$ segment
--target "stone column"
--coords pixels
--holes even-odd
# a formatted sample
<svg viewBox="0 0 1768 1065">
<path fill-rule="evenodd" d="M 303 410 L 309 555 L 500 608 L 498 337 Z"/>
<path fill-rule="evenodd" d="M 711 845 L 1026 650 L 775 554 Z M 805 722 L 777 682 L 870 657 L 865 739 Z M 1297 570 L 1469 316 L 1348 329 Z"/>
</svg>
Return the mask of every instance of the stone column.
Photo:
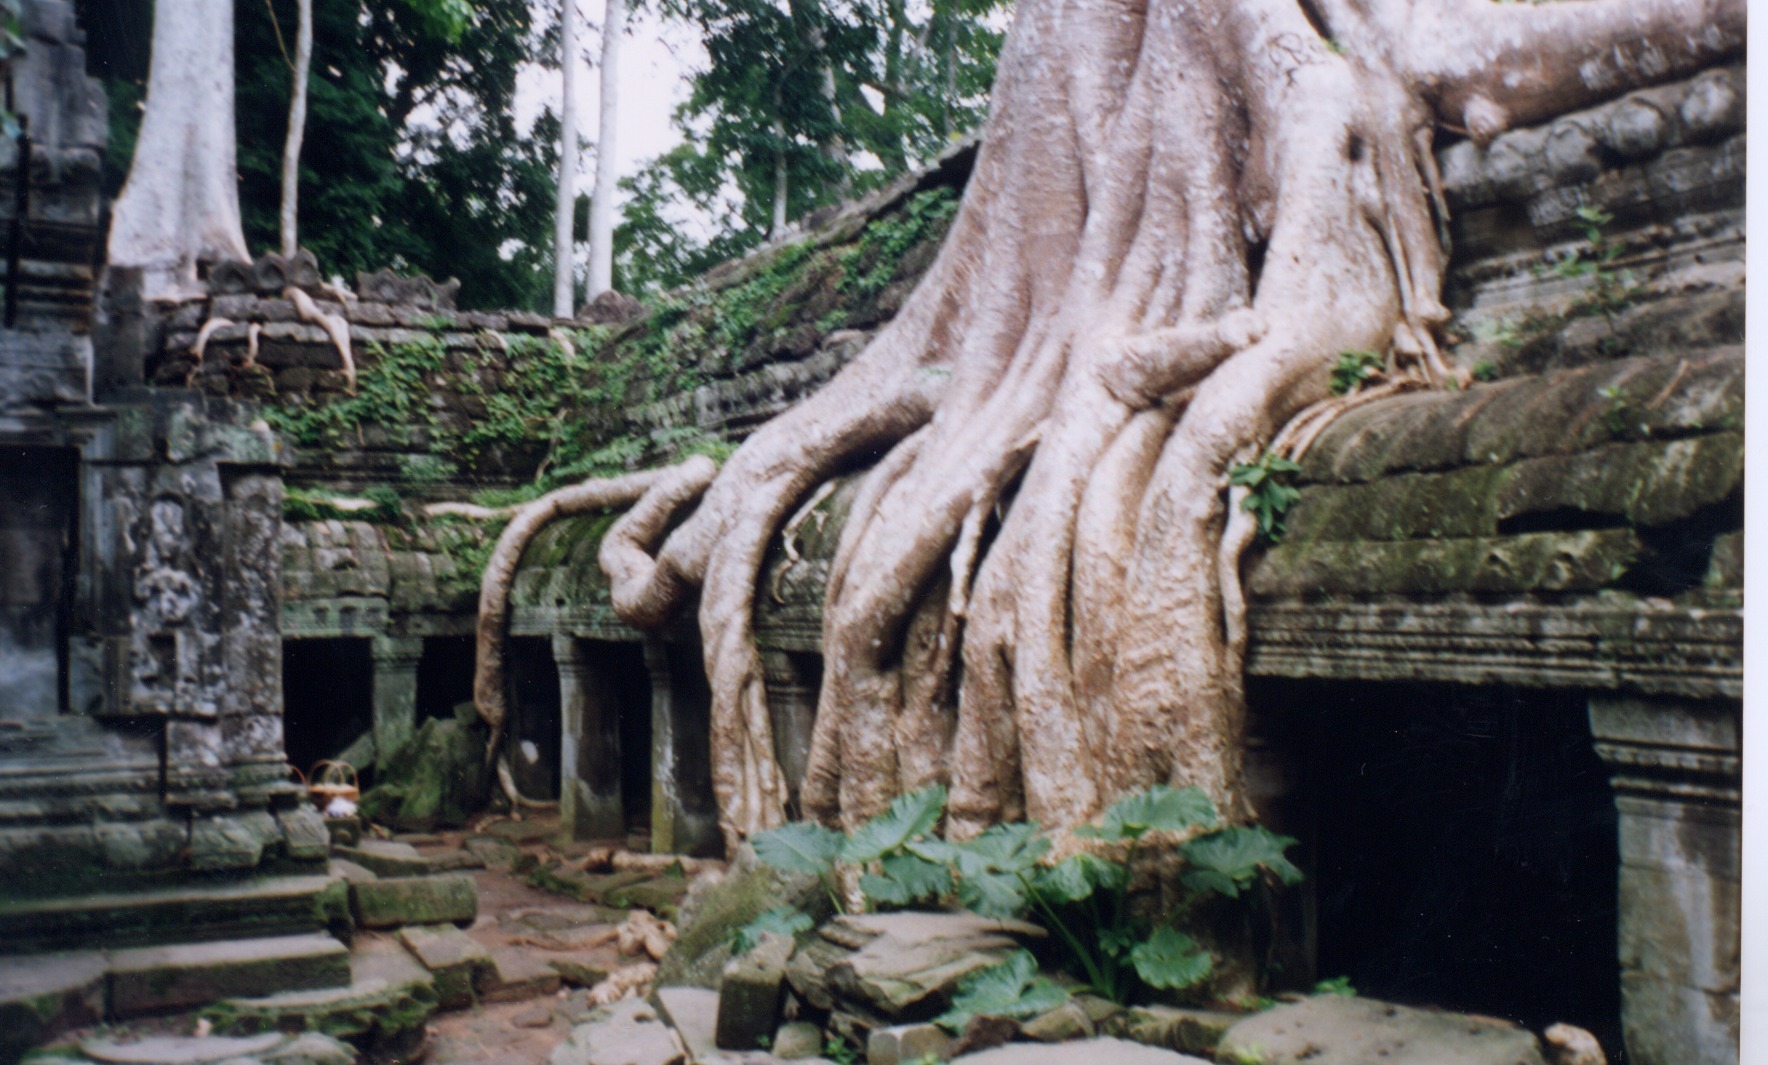
<svg viewBox="0 0 1768 1065">
<path fill-rule="evenodd" d="M 797 808 L 800 787 L 807 767 L 820 687 L 820 673 L 818 656 L 767 649 L 762 649 L 761 659 L 775 744 L 775 754 L 785 778 L 793 806 Z"/>
<path fill-rule="evenodd" d="M 645 658 L 652 684 L 652 849 L 653 853 L 714 854 L 722 850 L 710 780 L 710 696 L 697 646 L 668 643 L 657 636 L 646 636 Z"/>
<path fill-rule="evenodd" d="M 566 635 L 553 636 L 553 653 L 559 674 L 561 718 L 561 819 L 572 839 L 621 839 L 624 835 L 624 814 L 621 791 L 618 708 L 612 705 L 582 640 Z M 647 757 L 650 752 L 632 752 L 635 757 Z"/>
<path fill-rule="evenodd" d="M 1735 1065 L 1739 1061 L 1741 704 L 1598 695 L 1590 701 L 1590 722 L 1596 748 L 1611 772 L 1619 818 L 1619 946 L 1622 986 L 1622 1020 L 1629 1061 L 1641 1065 Z"/>
<path fill-rule="evenodd" d="M 373 664 L 373 729 L 376 767 L 382 767 L 416 731 L 418 668 L 422 653 L 422 638 L 378 635 L 372 638 L 371 649 Z"/>
</svg>

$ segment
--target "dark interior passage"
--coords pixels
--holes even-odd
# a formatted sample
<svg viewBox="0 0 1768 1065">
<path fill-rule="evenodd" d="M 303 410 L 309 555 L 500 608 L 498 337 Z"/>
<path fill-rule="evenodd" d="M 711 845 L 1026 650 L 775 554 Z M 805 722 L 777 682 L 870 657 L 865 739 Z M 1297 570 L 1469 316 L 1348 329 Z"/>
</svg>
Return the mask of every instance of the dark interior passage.
<svg viewBox="0 0 1768 1065">
<path fill-rule="evenodd" d="M 1248 692 L 1263 708 L 1289 715 L 1314 815 L 1313 882 L 1319 914 L 1318 971 L 1323 978 L 1346 974 L 1357 991 L 1376 997 L 1511 1018 L 1536 1029 L 1561 1020 L 1589 1029 L 1600 1038 L 1612 1062 L 1621 1060 L 1616 922 L 1617 842 L 1613 795 L 1590 738 L 1585 700 L 1576 693 L 1450 686 L 1262 682 Z"/>
<path fill-rule="evenodd" d="M 524 797 L 540 801 L 553 801 L 559 798 L 560 778 L 561 705 L 558 671 L 548 638 L 510 638 L 506 651 L 506 669 L 510 685 L 510 718 L 504 747 L 517 791 Z"/>
<path fill-rule="evenodd" d="M 418 669 L 417 714 L 419 722 L 429 718 L 450 719 L 457 704 L 471 701 L 474 670 L 475 641 L 471 635 L 455 636 L 425 637 Z"/>
<path fill-rule="evenodd" d="M 66 705 L 65 658 L 77 483 L 75 452 L 68 449 L 6 447 L 0 453 L 0 555 L 0 718 L 16 719 L 52 716 Z"/>
<path fill-rule="evenodd" d="M 333 757 L 373 726 L 373 663 L 369 638 L 295 639 L 283 641 L 284 746 L 290 763 L 305 772 L 319 760 Z"/>
<path fill-rule="evenodd" d="M 619 762 L 620 801 L 626 832 L 649 832 L 651 822 L 652 770 L 651 684 L 641 643 L 585 641 L 585 654 L 592 667 L 600 705 L 613 713 Z"/>
</svg>

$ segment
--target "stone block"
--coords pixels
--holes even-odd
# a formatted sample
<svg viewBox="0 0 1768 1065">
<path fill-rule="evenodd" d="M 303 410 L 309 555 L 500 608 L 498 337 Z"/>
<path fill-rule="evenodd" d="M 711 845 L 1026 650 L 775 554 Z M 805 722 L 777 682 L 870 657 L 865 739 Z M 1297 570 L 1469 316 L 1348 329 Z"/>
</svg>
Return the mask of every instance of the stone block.
<svg viewBox="0 0 1768 1065">
<path fill-rule="evenodd" d="M 654 999 L 664 1020 L 672 1026 L 683 1045 L 690 1061 L 699 1061 L 716 1055 L 718 1046 L 716 1034 L 722 1001 L 718 992 L 692 987 L 661 987 L 654 994 Z"/>
<path fill-rule="evenodd" d="M 935 1025 L 925 1023 L 893 1026 L 873 1030 L 866 1042 L 866 1054 L 868 1065 L 914 1065 L 930 1054 L 942 1061 L 949 1059 L 954 1042 L 953 1037 L 943 1029 Z"/>
<path fill-rule="evenodd" d="M 303 935 L 128 949 L 111 953 L 109 995 L 111 1014 L 123 1017 L 195 1007 L 229 997 L 266 995 L 281 991 L 344 986 L 350 982 L 349 955 L 342 943 L 324 934 Z"/>
<path fill-rule="evenodd" d="M 555 1048 L 550 1057 L 550 1065 L 683 1065 L 687 1057 L 676 1037 L 650 1004 L 636 999 L 625 999 L 610 1006 L 595 1019 L 576 1026 L 566 1040 Z"/>
<path fill-rule="evenodd" d="M 1255 1059 L 1267 1065 L 1363 1065 L 1378 1061 L 1386 1065 L 1545 1065 L 1538 1042 L 1529 1031 L 1505 1022 L 1442 1011 L 1413 1009 L 1361 997 L 1321 995 L 1247 1016 L 1233 1025 L 1222 1038 L 1215 1057 L 1223 1062 Z"/>
<path fill-rule="evenodd" d="M 487 867 L 499 869 L 509 869 L 523 853 L 514 842 L 499 836 L 484 835 L 468 837 L 464 842 L 463 846 L 466 851 L 479 857 Z"/>
<path fill-rule="evenodd" d="M 1739 999 L 1736 992 L 1712 992 L 1680 985 L 1635 972 L 1622 972 L 1623 1013 L 1622 1024 L 1629 1065 L 1736 1065 L 1739 1061 Z"/>
<path fill-rule="evenodd" d="M 484 988 L 492 983 L 495 966 L 491 953 L 461 930 L 450 925 L 407 926 L 398 932 L 398 939 L 424 966 L 433 977 L 439 1004 L 446 1009 L 462 1008 L 471 1004 Z"/>
<path fill-rule="evenodd" d="M 434 871 L 429 861 L 410 844 L 383 840 L 364 840 L 354 847 L 333 847 L 333 854 L 368 869 L 381 877 L 421 876 Z"/>
<path fill-rule="evenodd" d="M 471 877 L 462 873 L 432 876 L 399 878 L 351 884 L 350 892 L 352 913 L 358 925 L 365 928 L 392 928 L 405 925 L 452 923 L 468 926 L 477 916 L 476 885 Z"/>
<path fill-rule="evenodd" d="M 492 950 L 493 970 L 486 984 L 482 986 L 482 996 L 486 1002 L 514 1001 L 554 994 L 560 989 L 562 974 L 551 965 L 545 956 L 526 950 L 507 948 Z"/>
<path fill-rule="evenodd" d="M 1087 1012 L 1080 1004 L 1070 1001 L 1055 1009 L 1024 1022 L 1021 1027 L 1025 1037 L 1039 1042 L 1056 1043 L 1090 1038 L 1096 1034 L 1096 1026 Z"/>
<path fill-rule="evenodd" d="M 822 1034 L 815 1024 L 802 1021 L 794 1021 L 783 1025 L 776 1031 L 771 1049 L 774 1056 L 783 1060 L 799 1060 L 819 1057 L 822 1051 Z"/>
<path fill-rule="evenodd" d="M 1140 1043 L 1207 1057 L 1213 1055 L 1226 1032 L 1241 1019 L 1243 1015 L 1221 1011 L 1152 1005 L 1129 1008 L 1108 1018 L 1100 1026 L 1107 1034 Z"/>
<path fill-rule="evenodd" d="M 1083 1042 L 1052 1045 L 1029 1043 L 1014 1043 L 973 1054 L 966 1054 L 960 1060 L 966 1065 L 1073 1065 L 1077 1062 L 1084 1062 L 1088 1065 L 1209 1065 L 1204 1059 L 1130 1042 L 1106 1038 L 1100 1038 Z M 1267 1062 L 1273 1060 L 1266 1058 L 1246 1058 L 1241 1060 Z"/>
<path fill-rule="evenodd" d="M 785 981 L 786 966 L 793 952 L 794 942 L 792 937 L 765 933 L 748 953 L 732 959 L 725 967 L 718 997 L 716 1024 L 716 1045 L 722 1049 L 745 1050 L 762 1048 L 763 1040 L 770 1039 L 779 1024 Z"/>
<path fill-rule="evenodd" d="M 1043 930 L 1026 922 L 992 920 L 968 913 L 905 913 L 837 917 L 820 931 L 824 938 L 846 937 L 849 944 L 862 944 L 855 952 L 828 966 L 827 985 L 836 997 L 897 1021 L 929 1020 L 947 1007 L 959 981 L 971 973 L 997 964 L 1026 943 L 1044 937 Z"/>
<path fill-rule="evenodd" d="M 66 1030 L 103 1020 L 107 962 L 99 950 L 50 954 L 0 957 L 0 1061 L 12 1061 L 30 1048 Z"/>
<path fill-rule="evenodd" d="M 1740 979 L 1741 921 L 1741 884 L 1737 881 L 1708 877 L 1686 871 L 1671 871 L 1622 865 L 1619 877 L 1618 903 L 1620 912 L 1618 951 L 1622 970 L 1642 972 L 1680 986 L 1719 992 L 1735 990 Z"/>
</svg>

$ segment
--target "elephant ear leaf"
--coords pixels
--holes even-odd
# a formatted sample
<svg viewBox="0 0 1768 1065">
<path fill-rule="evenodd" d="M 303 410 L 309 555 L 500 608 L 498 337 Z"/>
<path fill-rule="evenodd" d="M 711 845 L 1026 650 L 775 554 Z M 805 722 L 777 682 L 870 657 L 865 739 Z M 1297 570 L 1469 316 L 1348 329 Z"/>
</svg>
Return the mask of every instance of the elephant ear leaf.
<svg viewBox="0 0 1768 1065">
<path fill-rule="evenodd" d="M 1301 871 L 1285 857 L 1284 851 L 1297 842 L 1294 838 L 1279 835 L 1259 826 L 1234 826 L 1193 839 L 1180 847 L 1180 853 L 1189 867 L 1181 880 L 1190 888 L 1200 891 L 1214 891 L 1228 897 L 1236 897 L 1252 884 L 1260 868 L 1270 872 L 1286 885 L 1298 884 L 1303 878 Z"/>
<path fill-rule="evenodd" d="M 1194 986 L 1207 978 L 1214 960 L 1189 936 L 1169 926 L 1163 926 L 1156 929 L 1148 939 L 1135 945 L 1130 952 L 1130 959 L 1141 979 L 1152 987 L 1171 990 L 1180 990 Z"/>
<path fill-rule="evenodd" d="M 1079 837 L 1117 841 L 1137 839 L 1151 831 L 1182 832 L 1215 824 L 1217 815 L 1214 805 L 1204 792 L 1194 786 L 1180 789 L 1159 785 L 1123 798 L 1108 807 L 1098 825 L 1084 825 L 1074 830 Z"/>
<path fill-rule="evenodd" d="M 931 832 L 943 813 L 946 801 L 946 788 L 936 785 L 900 796 L 892 802 L 886 811 L 859 828 L 846 843 L 840 855 L 842 862 L 863 864 L 900 850 L 910 842 Z"/>
<path fill-rule="evenodd" d="M 1028 951 L 1019 950 L 997 965 L 971 973 L 960 981 L 951 1009 L 936 1019 L 935 1023 L 954 1032 L 962 1031 L 973 1017 L 1030 1018 L 1054 1009 L 1069 1000 L 1068 993 L 1049 979 L 1038 974 L 1036 961 Z"/>
<path fill-rule="evenodd" d="M 737 930 L 732 936 L 732 954 L 740 956 L 753 949 L 763 934 L 773 934 L 791 937 L 812 927 L 814 922 L 810 916 L 792 907 L 779 907 L 762 913 L 752 921 Z"/>
<path fill-rule="evenodd" d="M 903 906 L 928 898 L 937 898 L 952 890 L 952 879 L 949 869 L 911 854 L 897 854 L 884 857 L 881 862 L 882 874 L 861 876 L 860 886 L 863 893 L 875 904 Z"/>
<path fill-rule="evenodd" d="M 821 875 L 827 873 L 840 853 L 845 838 L 839 833 L 812 822 L 795 822 L 755 834 L 751 840 L 758 858 L 765 864 L 785 872 Z"/>
</svg>

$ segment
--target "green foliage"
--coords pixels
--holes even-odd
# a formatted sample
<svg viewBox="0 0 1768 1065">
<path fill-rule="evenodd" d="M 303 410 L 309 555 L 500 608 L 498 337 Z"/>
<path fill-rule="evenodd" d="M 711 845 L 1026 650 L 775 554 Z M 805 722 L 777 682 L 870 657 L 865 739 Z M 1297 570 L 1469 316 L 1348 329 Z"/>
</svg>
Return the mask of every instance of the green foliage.
<svg viewBox="0 0 1768 1065">
<path fill-rule="evenodd" d="M 1345 395 L 1353 391 L 1372 378 L 1380 374 L 1384 361 L 1380 355 L 1371 351 L 1346 351 L 1340 353 L 1331 371 L 1330 391 L 1335 395 Z"/>
<path fill-rule="evenodd" d="M 954 1032 L 961 1032 L 973 1017 L 984 1016 L 1018 1019 L 1031 1018 L 1063 1005 L 1070 998 L 1067 992 L 1039 973 L 1036 961 L 1028 951 L 1018 950 L 996 965 L 969 974 L 960 981 L 950 1009 L 935 1019 L 935 1023 Z"/>
<path fill-rule="evenodd" d="M 732 933 L 732 955 L 746 954 L 756 946 L 763 934 L 772 934 L 792 937 L 811 928 L 815 924 L 809 915 L 790 907 L 779 907 L 765 912 Z"/>
<path fill-rule="evenodd" d="M 1260 826 L 1231 826 L 1186 842 L 1179 850 L 1189 867 L 1182 881 L 1194 890 L 1215 892 L 1233 898 L 1252 885 L 1261 870 L 1273 874 L 1286 886 L 1301 882 L 1302 872 L 1284 857 L 1284 851 L 1297 842 L 1293 838 L 1277 835 Z"/>
<path fill-rule="evenodd" d="M 785 871 L 817 874 L 829 886 L 839 863 L 859 867 L 861 890 L 872 907 L 898 907 L 953 898 L 980 915 L 1004 918 L 1035 917 L 1051 930 L 1093 990 L 1118 1002 L 1127 1002 L 1139 986 L 1178 991 L 1204 982 L 1213 964 L 1210 955 L 1174 925 L 1184 909 L 1152 922 L 1132 909 L 1128 895 L 1137 850 L 1156 835 L 1189 836 L 1176 851 L 1187 867 L 1180 883 L 1191 893 L 1187 907 L 1211 892 L 1239 899 L 1262 874 L 1289 885 L 1301 875 L 1282 853 L 1293 841 L 1259 828 L 1220 825 L 1213 805 L 1199 789 L 1160 786 L 1119 799 L 1094 824 L 1077 829 L 1075 835 L 1123 847 L 1121 860 L 1085 851 L 1045 865 L 1053 841 L 1033 823 L 997 824 L 967 841 L 940 840 L 931 835 L 944 812 L 946 792 L 938 786 L 899 797 L 888 809 L 847 837 L 818 825 L 796 823 L 757 834 L 752 840 L 761 861 Z M 998 1012 L 1029 994 L 1030 971 L 1014 969 L 977 984 L 973 1009 L 960 1002 L 948 1016 L 961 1026 L 968 1014 Z"/>
<path fill-rule="evenodd" d="M 1168 925 L 1155 928 L 1146 940 L 1135 944 L 1130 951 L 1130 959 L 1139 977 L 1150 986 L 1163 989 L 1180 990 L 1197 985 L 1207 977 L 1213 966 L 1213 959 L 1189 936 Z"/>
<path fill-rule="evenodd" d="M 1075 834 L 1080 837 L 1114 841 L 1134 841 L 1151 831 L 1181 832 L 1213 824 L 1218 818 L 1213 802 L 1197 788 L 1174 789 L 1164 785 L 1156 786 L 1120 799 L 1106 810 L 1099 825 L 1085 825 L 1076 829 Z"/>
<path fill-rule="evenodd" d="M 872 221 L 853 247 L 844 252 L 841 259 L 843 274 L 839 288 L 857 299 L 870 298 L 882 292 L 894 278 L 903 257 L 915 247 L 943 229 L 955 215 L 960 202 L 955 190 L 942 186 L 918 193 L 909 199 L 899 213 Z"/>
<path fill-rule="evenodd" d="M 324 489 L 287 485 L 284 491 L 282 513 L 285 520 L 307 521 L 320 520 L 360 521 L 379 524 L 394 523 L 402 520 L 402 502 L 390 485 L 374 485 L 358 497 L 347 497 Z M 364 499 L 375 505 L 367 508 L 349 504 L 345 501 L 358 502 Z"/>
<path fill-rule="evenodd" d="M 1496 364 L 1488 360 L 1482 360 L 1472 367 L 1470 373 L 1474 380 L 1484 382 L 1490 382 L 1498 379 L 1499 373 Z"/>
<path fill-rule="evenodd" d="M 1351 997 L 1357 996 L 1357 992 L 1351 983 L 1348 975 L 1341 975 L 1336 977 L 1322 980 L 1316 983 L 1314 990 L 1314 994 L 1327 994 Z"/>
<path fill-rule="evenodd" d="M 1248 488 L 1242 507 L 1256 516 L 1260 533 L 1269 543 L 1279 542 L 1286 530 L 1285 517 L 1287 511 L 1300 497 L 1300 492 L 1290 482 L 1301 470 L 1299 464 L 1268 451 L 1255 463 L 1235 465 L 1230 472 L 1229 484 Z"/>
<path fill-rule="evenodd" d="M 838 1033 L 830 1037 L 823 1050 L 823 1056 L 835 1065 L 857 1065 L 863 1059 L 863 1055 L 854 1046 L 850 1044 Z"/>
</svg>

